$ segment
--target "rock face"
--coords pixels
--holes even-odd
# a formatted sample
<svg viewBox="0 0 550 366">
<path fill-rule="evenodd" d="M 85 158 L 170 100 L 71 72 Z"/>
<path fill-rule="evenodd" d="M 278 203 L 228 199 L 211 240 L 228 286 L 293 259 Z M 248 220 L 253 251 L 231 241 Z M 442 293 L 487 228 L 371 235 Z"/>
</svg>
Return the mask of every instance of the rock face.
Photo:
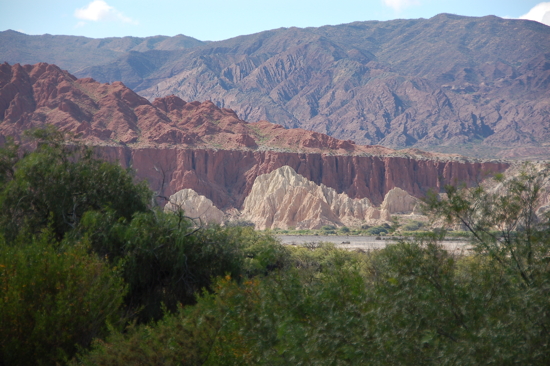
<svg viewBox="0 0 550 366">
<path fill-rule="evenodd" d="M 380 208 L 390 214 L 407 214 L 419 211 L 419 201 L 415 198 L 399 187 L 395 187 L 386 193 L 384 200 Z"/>
<path fill-rule="evenodd" d="M 409 150 L 396 151 L 378 146 L 363 146 L 315 132 L 298 129 L 288 130 L 268 122 L 247 123 L 239 119 L 233 111 L 217 107 L 211 102 L 186 102 L 175 96 L 160 98 L 151 103 L 120 83 L 101 84 L 89 79 L 77 79 L 54 65 L 0 65 L 0 141 L 7 136 L 19 138 L 24 130 L 51 124 L 79 135 L 83 142 L 95 145 L 99 156 L 136 169 L 138 178 L 148 180 L 153 189 L 166 197 L 187 187 L 208 198 L 220 209 L 241 208 L 257 177 L 288 165 L 302 176 L 318 185 L 322 184 L 352 198 L 367 198 L 376 205 L 380 205 L 391 188 L 399 187 L 415 197 L 422 197 L 430 187 L 439 191 L 444 184 L 463 182 L 474 185 L 482 179 L 485 172 L 500 172 L 508 168 L 509 163 L 496 161 L 491 162 L 469 161 L 460 157 Z"/>
<path fill-rule="evenodd" d="M 246 198 L 243 205 L 242 217 L 255 223 L 257 229 L 295 227 L 299 229 L 316 229 L 326 225 L 335 225 L 342 226 L 342 220 L 350 218 L 362 220 L 366 217 L 374 216 L 371 203 L 367 198 L 352 200 L 344 193 L 338 194 L 335 190 L 324 185 L 318 185 L 297 174 L 290 166 L 284 166 L 268 174 L 258 176 L 255 180 L 250 193 Z M 379 211 L 375 216 L 379 217 Z"/>
<path fill-rule="evenodd" d="M 284 166 L 269 173 L 258 176 L 255 180 L 250 192 L 244 201 L 242 212 L 234 212 L 239 218 L 253 222 L 256 228 L 261 230 L 278 228 L 285 229 L 293 228 L 300 229 L 318 229 L 326 225 L 337 226 L 359 226 L 363 224 L 376 225 L 391 221 L 391 215 L 396 214 L 404 215 L 411 214 L 416 206 L 418 200 L 399 188 L 394 188 L 387 193 L 380 208 L 374 207 L 368 198 L 353 199 L 344 193 L 338 193 L 333 189 L 322 184 L 318 185 L 298 174 L 290 166 Z M 222 224 L 226 215 L 214 205 L 212 201 L 190 189 L 183 189 L 172 195 L 164 208 L 165 212 L 173 212 L 183 210 L 186 216 L 190 217 L 200 224 L 213 223 Z"/>
<path fill-rule="evenodd" d="M 49 124 L 78 135 L 85 142 L 97 145 L 129 145 L 133 147 L 154 146 L 163 147 L 180 147 L 253 150 L 260 149 L 276 149 L 288 151 L 315 152 L 329 151 L 338 154 L 399 154 L 393 150 L 377 146 L 361 146 L 349 141 L 343 141 L 323 134 L 299 129 L 289 130 L 266 121 L 250 124 L 240 120 L 232 110 L 217 107 L 210 101 L 188 103 L 175 96 L 160 97 L 152 103 L 136 94 L 122 83 L 102 84 L 90 79 L 78 79 L 54 65 L 42 63 L 34 65 L 9 65 L 5 63 L 0 66 L 0 135 L 18 138 L 24 130 Z M 402 155 L 419 153 L 403 151 Z M 419 154 L 426 157 L 431 154 Z"/>
<path fill-rule="evenodd" d="M 190 189 L 183 189 L 170 196 L 169 202 L 164 207 L 165 212 L 176 212 L 182 210 L 186 216 L 191 218 L 198 223 L 202 224 L 211 223 L 222 224 L 224 217 L 224 213 L 213 205 L 212 201 Z"/>
<path fill-rule="evenodd" d="M 478 18 L 441 14 L 429 19 L 396 20 L 384 22 L 362 22 L 305 29 L 293 28 L 272 30 L 182 50 L 130 53 L 113 62 L 80 70 L 78 77 L 90 76 L 102 82 L 123 81 L 149 99 L 174 94 L 186 100 L 212 100 L 217 106 L 232 108 L 240 118 L 252 122 L 268 120 L 290 128 L 300 127 L 361 144 L 379 144 L 389 147 L 417 147 L 474 156 L 509 157 L 535 156 L 550 157 L 548 120 L 550 111 L 550 27 L 526 20 L 502 19 L 492 16 Z"/>
<path fill-rule="evenodd" d="M 244 199 L 242 218 L 254 222 L 257 229 L 291 228 L 302 229 L 318 229 L 325 225 L 344 226 L 357 226 L 363 224 L 377 224 L 390 221 L 392 214 L 412 214 L 418 200 L 399 188 L 394 188 L 387 193 L 380 209 L 373 206 L 368 198 L 352 199 L 345 193 L 338 194 L 335 190 L 322 184 L 318 185 L 298 174 L 290 166 L 284 166 L 269 173 L 257 177 L 249 195 Z"/>
<path fill-rule="evenodd" d="M 381 205 L 385 196 L 392 188 L 399 187 L 416 197 L 422 197 L 429 189 L 442 190 L 445 184 L 454 184 L 463 182 L 469 185 L 475 185 L 490 173 L 502 172 L 510 165 L 505 162 L 473 162 L 456 160 L 420 159 L 396 156 L 366 156 L 332 155 L 317 153 L 291 153 L 275 151 L 255 151 L 165 148 L 135 148 L 120 146 L 103 146 L 98 149 L 100 156 L 113 161 L 120 161 L 126 167 L 133 167 L 137 172 L 138 178 L 148 180 L 152 188 L 166 196 L 185 188 L 190 188 L 212 200 L 215 206 L 223 210 L 233 207 L 240 209 L 256 178 L 286 165 L 292 167 L 297 173 L 314 182 L 335 189 L 337 193 L 345 193 L 352 198 L 368 198 L 375 205 Z"/>
</svg>

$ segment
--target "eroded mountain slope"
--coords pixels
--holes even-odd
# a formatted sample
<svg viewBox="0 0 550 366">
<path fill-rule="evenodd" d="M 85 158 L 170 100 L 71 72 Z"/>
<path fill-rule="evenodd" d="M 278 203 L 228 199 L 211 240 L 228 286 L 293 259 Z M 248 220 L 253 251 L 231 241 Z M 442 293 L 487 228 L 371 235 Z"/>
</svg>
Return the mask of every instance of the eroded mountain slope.
<svg viewBox="0 0 550 366">
<path fill-rule="evenodd" d="M 462 157 L 422 152 L 414 149 L 397 151 L 379 146 L 363 146 L 315 132 L 298 129 L 289 130 L 268 122 L 247 123 L 239 119 L 232 110 L 219 108 L 209 101 L 188 103 L 175 96 L 160 98 L 151 103 L 121 83 L 102 84 L 90 79 L 78 79 L 54 65 L 43 64 L 11 66 L 5 63 L 0 66 L 0 140 L 10 135 L 18 140 L 26 129 L 52 124 L 62 130 L 74 132 L 81 141 L 96 146 L 96 151 L 106 159 L 119 160 L 123 166 L 135 168 L 139 178 L 148 180 L 158 195 L 166 197 L 184 188 L 189 188 L 211 200 L 215 206 L 223 209 L 240 208 L 251 190 L 256 177 L 287 165 L 308 180 L 334 189 L 338 194 L 345 193 L 351 198 L 367 198 L 376 205 L 381 204 L 386 194 L 396 186 L 419 198 L 430 188 L 440 190 L 444 184 L 460 182 L 475 184 L 487 173 L 504 171 L 509 163 L 501 161 L 470 161 Z"/>
<path fill-rule="evenodd" d="M 550 27 L 536 22 L 488 17 L 476 18 L 442 14 L 429 19 L 362 22 L 316 28 L 300 28 L 279 29 L 217 42 L 187 50 L 168 52 L 157 68 L 145 77 L 132 76 L 127 78 L 139 93 L 150 99 L 175 94 L 186 100 L 211 100 L 219 106 L 234 109 L 239 117 L 250 122 L 268 120 L 290 128 L 299 127 L 324 133 L 342 139 L 350 139 L 360 144 L 377 144 L 397 148 L 410 146 L 482 156 L 505 156 L 510 157 L 549 156 L 550 73 Z M 158 60 L 157 53 L 147 52 L 121 59 L 113 63 L 81 71 L 78 76 L 91 75 L 102 81 L 115 81 L 139 59 Z"/>
</svg>

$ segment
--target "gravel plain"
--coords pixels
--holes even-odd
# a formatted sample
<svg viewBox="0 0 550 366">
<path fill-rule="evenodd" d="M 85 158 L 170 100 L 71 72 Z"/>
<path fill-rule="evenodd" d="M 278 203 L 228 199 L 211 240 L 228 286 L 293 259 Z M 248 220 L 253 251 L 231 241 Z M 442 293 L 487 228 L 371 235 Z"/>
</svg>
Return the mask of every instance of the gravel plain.
<svg viewBox="0 0 550 366">
<path fill-rule="evenodd" d="M 302 245 L 310 243 L 314 243 L 327 242 L 334 243 L 336 247 L 353 250 L 360 249 L 365 251 L 384 248 L 385 246 L 397 243 L 398 239 L 388 236 L 377 237 L 375 236 L 333 236 L 299 235 L 276 235 L 284 245 Z M 460 251 L 468 250 L 469 244 L 466 240 L 460 239 L 447 239 L 442 242 L 443 245 L 447 250 Z"/>
</svg>

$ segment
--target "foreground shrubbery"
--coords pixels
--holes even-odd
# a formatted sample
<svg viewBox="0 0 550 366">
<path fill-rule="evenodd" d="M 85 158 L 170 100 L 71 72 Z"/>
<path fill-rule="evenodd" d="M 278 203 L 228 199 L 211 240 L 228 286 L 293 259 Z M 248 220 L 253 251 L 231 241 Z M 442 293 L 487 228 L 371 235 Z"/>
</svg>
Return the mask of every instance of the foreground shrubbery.
<svg viewBox="0 0 550 366">
<path fill-rule="evenodd" d="M 19 160 L 14 146 L 0 151 L 1 206 L 0 280 L 0 364 L 16 365 L 69 363 L 75 365 L 293 365 L 504 364 L 549 364 L 550 358 L 548 343 L 550 324 L 549 219 L 534 215 L 542 177 L 530 173 L 502 184 L 509 189 L 497 196 L 481 189 L 461 190 L 449 186 L 447 201 L 440 201 L 437 195 L 429 196 L 426 207 L 440 218 L 468 227 L 473 234 L 473 253 L 452 254 L 438 246 L 443 231 L 368 253 L 343 251 L 330 246 L 284 248 L 268 234 L 256 232 L 247 226 L 197 228 L 180 213 L 167 215 L 149 206 L 151 192 L 133 184 L 131 173 L 113 165 L 95 161 L 84 148 L 71 147 L 46 139 L 39 149 Z M 105 173 L 108 182 L 124 183 L 113 188 L 133 203 L 124 208 L 108 191 L 109 184 L 94 186 L 90 194 L 81 178 Z M 42 180 L 29 167 L 39 160 Z M 15 192 L 23 197 L 20 208 L 9 196 Z M 64 169 L 47 169 L 47 164 L 59 165 L 60 160 Z M 65 199 L 50 199 L 58 190 Z M 67 183 L 77 191 L 64 189 Z M 15 213 L 14 220 L 4 213 Z"/>
<path fill-rule="evenodd" d="M 377 365 L 418 364 L 448 365 L 463 364 L 547 364 L 549 360 L 545 317 L 548 307 L 544 292 L 525 289 L 517 282 L 517 277 L 504 274 L 489 258 L 455 257 L 433 244 L 422 245 L 402 243 L 372 255 L 348 253 L 332 248 L 314 249 L 309 257 L 296 253 L 303 268 L 292 267 L 265 277 L 252 279 L 239 284 L 228 277 L 218 280 L 215 294 L 203 293 L 195 306 L 181 308 L 174 314 L 167 314 L 162 321 L 153 327 L 147 326 L 132 327 L 127 333 L 114 333 L 105 341 L 97 342 L 90 353 L 82 357 L 80 363 L 87 365 L 102 365 L 140 362 L 145 365 L 168 364 L 246 365 L 333 364 Z"/>
<path fill-rule="evenodd" d="M 153 194 L 142 184 L 134 184 L 132 173 L 116 165 L 96 160 L 87 148 L 76 145 L 64 145 L 57 130 L 44 130 L 34 134 L 40 144 L 34 152 L 21 156 L 16 145 L 10 144 L 0 151 L 1 184 L 0 201 L 0 364 L 55 364 L 72 357 L 78 347 L 88 347 L 93 338 L 106 336 L 109 325 L 113 331 L 131 322 L 148 323 L 162 317 L 163 311 L 176 311 L 178 304 L 188 305 L 196 302 L 195 293 L 210 288 L 214 277 L 228 274 L 236 278 L 262 273 L 280 266 L 286 252 L 273 238 L 243 227 L 222 228 L 216 227 L 196 228 L 182 213 L 166 214 L 149 205 Z"/>
<path fill-rule="evenodd" d="M 29 364 L 53 364 L 74 354 L 78 346 L 88 346 L 93 338 L 106 336 L 108 323 L 116 329 L 121 329 L 124 324 L 124 316 L 121 306 L 126 290 L 123 280 L 118 276 L 116 268 L 112 268 L 95 256 L 89 254 L 87 245 L 83 243 L 72 243 L 66 246 L 61 245 L 51 239 L 48 232 L 37 237 L 20 241 L 12 246 L 0 241 L 0 357 L 6 365 Z"/>
</svg>

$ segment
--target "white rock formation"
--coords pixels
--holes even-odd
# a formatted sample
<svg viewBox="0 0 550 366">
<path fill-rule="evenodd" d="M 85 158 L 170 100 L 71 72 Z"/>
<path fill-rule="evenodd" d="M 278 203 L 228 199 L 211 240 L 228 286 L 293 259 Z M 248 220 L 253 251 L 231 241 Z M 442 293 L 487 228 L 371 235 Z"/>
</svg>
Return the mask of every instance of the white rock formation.
<svg viewBox="0 0 550 366">
<path fill-rule="evenodd" d="M 418 199 L 412 196 L 401 188 L 395 187 L 388 192 L 385 196 L 384 200 L 380 208 L 382 211 L 386 211 L 390 214 L 409 214 L 413 212 L 418 203 Z"/>
<path fill-rule="evenodd" d="M 358 199 L 352 199 L 344 193 L 339 194 L 333 189 L 321 184 L 320 186 L 298 174 L 290 167 L 284 166 L 268 174 L 258 176 L 255 181 L 250 193 L 245 200 L 241 217 L 254 223 L 257 229 L 276 228 L 316 229 L 326 225 L 345 226 L 356 226 L 362 223 L 375 224 L 390 221 L 392 213 L 412 213 L 417 200 L 404 191 L 398 188 L 389 192 L 384 201 L 385 206 L 381 208 L 374 208 L 368 198 Z"/>
<path fill-rule="evenodd" d="M 211 200 L 197 193 L 191 189 L 183 189 L 170 196 L 170 201 L 164 207 L 165 212 L 173 212 L 181 209 L 184 211 L 185 215 L 194 219 L 199 219 L 203 223 L 213 223 L 222 224 L 224 217 L 224 213 L 216 207 L 214 205 Z"/>
</svg>

